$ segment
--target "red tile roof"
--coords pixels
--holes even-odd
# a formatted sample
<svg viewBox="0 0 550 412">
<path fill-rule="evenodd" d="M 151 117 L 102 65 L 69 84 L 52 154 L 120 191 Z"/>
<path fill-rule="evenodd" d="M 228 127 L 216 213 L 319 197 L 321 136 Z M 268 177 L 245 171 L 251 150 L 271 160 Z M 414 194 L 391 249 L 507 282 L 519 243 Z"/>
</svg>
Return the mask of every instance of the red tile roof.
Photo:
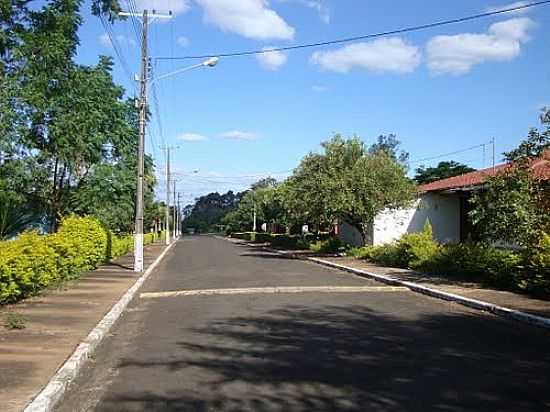
<svg viewBox="0 0 550 412">
<path fill-rule="evenodd" d="M 461 175 L 440 180 L 419 186 L 418 189 L 421 192 L 429 192 L 456 189 L 466 189 L 475 187 L 481 185 L 489 177 L 499 173 L 505 170 L 511 166 L 510 162 L 493 167 L 472 172 Z M 544 179 L 550 179 L 550 150 L 548 150 L 541 158 L 534 161 L 531 166 L 534 173 L 537 177 Z"/>
</svg>

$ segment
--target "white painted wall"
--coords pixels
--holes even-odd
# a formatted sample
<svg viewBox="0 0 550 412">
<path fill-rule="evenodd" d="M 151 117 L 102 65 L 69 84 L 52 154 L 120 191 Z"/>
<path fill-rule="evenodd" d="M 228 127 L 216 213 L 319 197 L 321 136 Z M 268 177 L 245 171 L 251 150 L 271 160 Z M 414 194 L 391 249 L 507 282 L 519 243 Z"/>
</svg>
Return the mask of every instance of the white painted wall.
<svg viewBox="0 0 550 412">
<path fill-rule="evenodd" d="M 413 204 L 412 208 L 395 210 L 387 210 L 379 214 L 375 219 L 373 225 L 373 229 L 372 244 L 377 245 L 391 242 L 398 239 L 405 233 L 413 233 L 421 231 L 428 219 L 431 223 L 435 239 L 442 243 L 458 243 L 460 240 L 460 199 L 456 196 L 425 193 Z"/>
</svg>

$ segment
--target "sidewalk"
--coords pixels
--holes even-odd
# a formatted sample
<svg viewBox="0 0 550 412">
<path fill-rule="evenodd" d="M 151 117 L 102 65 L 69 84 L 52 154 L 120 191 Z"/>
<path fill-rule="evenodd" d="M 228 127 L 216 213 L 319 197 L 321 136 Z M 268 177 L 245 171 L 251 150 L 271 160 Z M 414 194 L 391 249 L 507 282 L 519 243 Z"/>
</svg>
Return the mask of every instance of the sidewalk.
<svg viewBox="0 0 550 412">
<path fill-rule="evenodd" d="M 133 255 L 129 254 L 83 275 L 80 279 L 68 283 L 63 290 L 46 291 L 43 295 L 31 298 L 15 305 L 0 308 L 0 318 L 3 322 L 6 312 L 14 312 L 26 318 L 25 329 L 17 330 L 9 330 L 0 325 L 0 409 L 5 412 L 20 411 L 48 382 L 62 364 L 73 352 L 77 346 L 121 297 L 135 282 L 142 275 L 132 271 Z M 144 264 L 146 269 L 165 249 L 163 242 L 145 246 L 144 253 Z"/>
</svg>

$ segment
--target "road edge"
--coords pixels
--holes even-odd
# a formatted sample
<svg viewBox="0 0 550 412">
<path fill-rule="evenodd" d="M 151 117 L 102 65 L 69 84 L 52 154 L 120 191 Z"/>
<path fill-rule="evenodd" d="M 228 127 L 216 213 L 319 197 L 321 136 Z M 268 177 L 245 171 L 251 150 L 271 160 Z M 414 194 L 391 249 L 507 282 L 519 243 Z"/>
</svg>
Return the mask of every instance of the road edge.
<svg viewBox="0 0 550 412">
<path fill-rule="evenodd" d="M 505 319 L 517 321 L 525 323 L 550 330 L 550 318 L 534 315 L 521 311 L 512 309 L 487 302 L 470 298 L 428 287 L 412 282 L 401 280 L 392 276 L 382 275 L 328 261 L 318 258 L 304 256 L 300 256 L 294 253 L 277 250 L 270 247 L 262 246 L 265 249 L 278 254 L 289 256 L 289 255 L 297 259 L 308 261 L 321 265 L 348 272 L 366 278 L 372 279 L 387 284 L 397 286 L 405 286 L 411 291 L 439 299 L 453 302 L 471 308 L 488 312 Z M 219 238 L 235 243 L 234 239 L 219 236 Z M 255 247 L 259 246 L 245 241 L 238 242 L 242 243 Z"/>
<path fill-rule="evenodd" d="M 66 390 L 71 381 L 75 378 L 90 356 L 109 331 L 114 324 L 120 317 L 129 303 L 142 285 L 176 242 L 172 242 L 163 251 L 137 280 L 111 308 L 107 314 L 101 319 L 84 340 L 80 343 L 72 354 L 57 371 L 47 384 L 27 405 L 23 411 L 26 412 L 50 412 L 62 400 Z"/>
</svg>

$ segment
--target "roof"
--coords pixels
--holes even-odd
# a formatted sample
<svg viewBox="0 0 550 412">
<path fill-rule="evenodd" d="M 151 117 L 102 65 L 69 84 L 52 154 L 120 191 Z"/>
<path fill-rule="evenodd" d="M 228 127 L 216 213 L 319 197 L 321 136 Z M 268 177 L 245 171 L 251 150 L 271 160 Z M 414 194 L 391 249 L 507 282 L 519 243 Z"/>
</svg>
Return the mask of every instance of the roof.
<svg viewBox="0 0 550 412">
<path fill-rule="evenodd" d="M 490 177 L 502 172 L 512 166 L 511 162 L 489 168 L 471 172 L 421 185 L 417 188 L 421 192 L 430 192 L 448 190 L 471 189 L 481 185 Z M 544 179 L 550 179 L 550 150 L 547 150 L 542 157 L 533 161 L 531 167 L 536 177 Z"/>
</svg>

